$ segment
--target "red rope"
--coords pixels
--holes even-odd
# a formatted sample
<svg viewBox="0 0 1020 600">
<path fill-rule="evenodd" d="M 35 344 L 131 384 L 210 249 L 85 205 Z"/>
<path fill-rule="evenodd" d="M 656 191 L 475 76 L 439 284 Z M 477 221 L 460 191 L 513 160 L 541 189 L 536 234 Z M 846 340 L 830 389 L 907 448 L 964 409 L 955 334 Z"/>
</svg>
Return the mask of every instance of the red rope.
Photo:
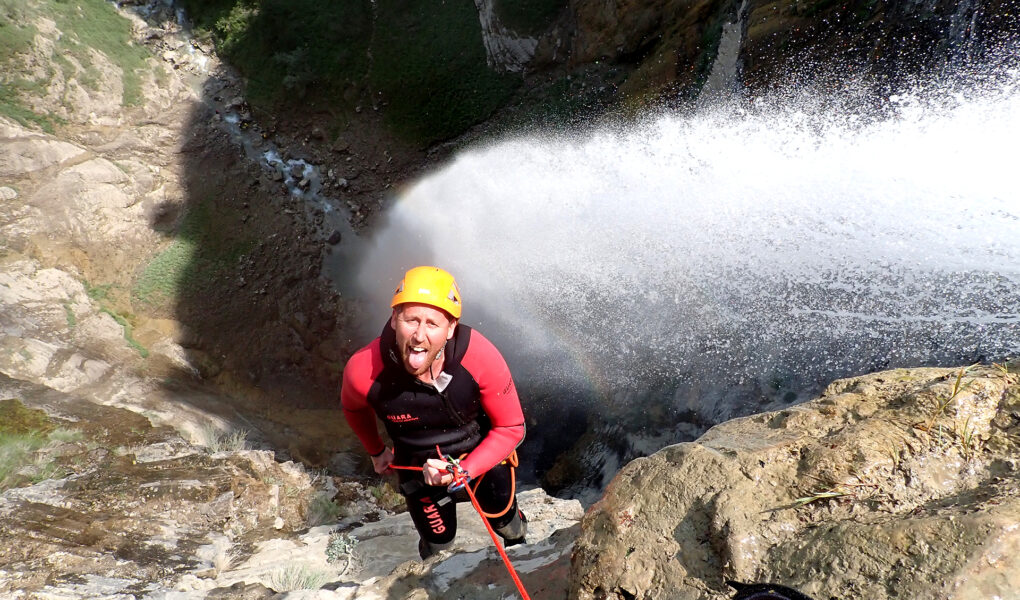
<svg viewBox="0 0 1020 600">
<path fill-rule="evenodd" d="M 473 491 L 466 481 L 467 478 L 462 471 L 454 473 L 455 480 L 463 482 L 473 505 L 482 518 L 482 520 L 503 560 L 506 567 L 524 600 L 531 600 L 526 591 L 509 558 L 499 541 L 496 534 L 488 520 L 484 517 L 484 513 Z"/>
<path fill-rule="evenodd" d="M 459 483 L 467 492 L 473 506 L 480 516 L 502 559 L 521 595 L 524 600 L 531 600 L 503 547 L 500 543 L 497 535 L 489 522 L 470 485 L 468 476 L 458 465 L 447 460 L 451 466 L 455 467 L 451 472 L 454 478 L 454 483 Z M 390 468 L 402 470 L 423 471 L 422 467 L 391 465 Z M 441 450 L 437 444 L 436 449 L 439 456 L 443 457 Z"/>
</svg>

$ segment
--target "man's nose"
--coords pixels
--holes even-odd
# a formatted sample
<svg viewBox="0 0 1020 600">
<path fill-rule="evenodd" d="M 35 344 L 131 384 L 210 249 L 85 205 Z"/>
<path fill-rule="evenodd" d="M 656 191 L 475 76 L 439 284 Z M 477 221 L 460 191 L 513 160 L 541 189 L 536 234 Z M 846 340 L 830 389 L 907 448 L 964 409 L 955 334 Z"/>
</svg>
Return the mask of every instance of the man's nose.
<svg viewBox="0 0 1020 600">
<path fill-rule="evenodd" d="M 413 332 L 412 336 L 415 341 L 424 341 L 426 338 L 425 332 L 425 328 L 424 324 L 419 324 Z"/>
</svg>

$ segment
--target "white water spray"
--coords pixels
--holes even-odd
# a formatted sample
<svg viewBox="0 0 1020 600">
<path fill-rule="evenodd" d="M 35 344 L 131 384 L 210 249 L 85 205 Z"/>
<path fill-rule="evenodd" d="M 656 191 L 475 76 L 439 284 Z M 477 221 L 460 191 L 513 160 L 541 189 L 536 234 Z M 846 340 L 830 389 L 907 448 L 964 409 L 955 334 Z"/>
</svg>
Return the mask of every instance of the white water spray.
<svg viewBox="0 0 1020 600">
<path fill-rule="evenodd" d="M 689 117 L 666 115 L 625 131 L 605 130 L 582 135 L 511 140 L 466 152 L 404 192 L 362 256 L 358 286 L 382 306 L 403 270 L 418 264 L 439 264 L 455 273 L 465 297 L 465 322 L 477 326 L 502 348 L 521 383 L 573 395 L 598 395 L 608 408 L 632 409 L 642 396 L 710 422 L 760 408 L 762 399 L 781 402 L 828 379 L 888 367 L 997 359 L 1020 354 L 1020 198 L 1014 174 L 1020 130 L 1020 77 L 1016 73 L 982 90 L 918 92 L 889 98 L 879 119 L 872 108 L 820 108 L 829 102 L 806 93 L 800 99 L 717 107 Z"/>
</svg>

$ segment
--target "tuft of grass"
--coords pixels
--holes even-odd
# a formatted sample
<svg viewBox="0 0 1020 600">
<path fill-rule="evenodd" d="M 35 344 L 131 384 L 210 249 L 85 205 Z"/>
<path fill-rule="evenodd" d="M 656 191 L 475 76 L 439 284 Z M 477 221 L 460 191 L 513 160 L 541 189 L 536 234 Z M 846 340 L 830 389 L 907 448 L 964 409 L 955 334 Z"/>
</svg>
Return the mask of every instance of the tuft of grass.
<svg viewBox="0 0 1020 600">
<path fill-rule="evenodd" d="M 211 453 L 215 453 L 225 451 L 242 451 L 247 449 L 248 445 L 247 441 L 248 431 L 244 429 L 240 429 L 224 432 L 211 425 L 206 425 L 200 430 L 198 444 L 205 447 Z"/>
<path fill-rule="evenodd" d="M 946 408 L 956 399 L 958 395 L 970 386 L 972 382 L 962 383 L 964 375 L 977 365 L 975 364 L 960 369 L 955 379 L 952 391 L 949 397 L 936 403 L 935 409 L 925 423 L 915 425 L 917 428 L 930 433 L 938 418 L 944 413 Z"/>
<path fill-rule="evenodd" d="M 212 566 L 217 576 L 228 571 L 236 565 L 241 557 L 241 553 L 239 549 L 228 542 L 217 545 L 217 551 L 212 560 Z"/>
<path fill-rule="evenodd" d="M 68 328 L 73 330 L 76 326 L 77 322 L 75 314 L 69 303 L 65 302 L 63 305 L 65 310 L 65 314 Z"/>
<path fill-rule="evenodd" d="M 47 443 L 46 435 L 38 432 L 28 433 L 0 433 L 0 491 L 15 487 L 32 478 L 22 474 L 22 469 L 31 464 L 33 455 Z"/>
<path fill-rule="evenodd" d="M 795 499 L 792 505 L 794 507 L 799 507 L 816 501 L 842 497 L 849 495 L 849 493 L 838 489 L 830 489 L 832 490 L 817 491 L 807 496 Z"/>
<path fill-rule="evenodd" d="M 333 575 L 329 573 L 304 564 L 298 564 L 272 573 L 265 585 L 278 593 L 304 589 L 317 590 L 333 579 Z"/>
<path fill-rule="evenodd" d="M 342 510 L 341 506 L 327 495 L 323 493 L 319 493 L 314 495 L 308 507 L 307 522 L 310 527 L 337 522 Z"/>
<path fill-rule="evenodd" d="M 980 450 L 980 439 L 976 435 L 974 428 L 970 426 L 971 420 L 969 416 L 961 428 L 957 429 L 957 423 L 954 421 L 954 433 L 959 444 L 961 454 L 965 458 L 969 460 Z"/>
<path fill-rule="evenodd" d="M 48 447 L 80 440 L 83 435 L 78 431 L 57 428 L 51 419 L 42 410 L 26 408 L 20 400 L 14 399 L 0 400 L 0 491 L 22 485 L 34 483 L 64 474 L 66 469 L 47 458 L 40 452 Z"/>
</svg>

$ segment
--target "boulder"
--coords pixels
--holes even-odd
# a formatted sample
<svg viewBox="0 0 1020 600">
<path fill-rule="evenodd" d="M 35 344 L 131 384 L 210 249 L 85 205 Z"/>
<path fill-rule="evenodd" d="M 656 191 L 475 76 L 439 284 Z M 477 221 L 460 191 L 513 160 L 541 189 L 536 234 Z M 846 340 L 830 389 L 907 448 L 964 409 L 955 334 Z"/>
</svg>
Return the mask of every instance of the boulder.
<svg viewBox="0 0 1020 600">
<path fill-rule="evenodd" d="M 789 585 L 815 597 L 901 598 L 906 597 L 972 598 L 1013 597 L 1020 586 L 1020 452 L 1020 363 L 956 369 L 903 369 L 833 382 L 818 399 L 784 410 L 737 419 L 714 427 L 696 441 L 670 446 L 626 466 L 613 480 L 602 499 L 586 514 L 572 560 L 572 598 L 645 598 L 722 599 L 733 594 L 724 581 L 768 581 Z"/>
</svg>

